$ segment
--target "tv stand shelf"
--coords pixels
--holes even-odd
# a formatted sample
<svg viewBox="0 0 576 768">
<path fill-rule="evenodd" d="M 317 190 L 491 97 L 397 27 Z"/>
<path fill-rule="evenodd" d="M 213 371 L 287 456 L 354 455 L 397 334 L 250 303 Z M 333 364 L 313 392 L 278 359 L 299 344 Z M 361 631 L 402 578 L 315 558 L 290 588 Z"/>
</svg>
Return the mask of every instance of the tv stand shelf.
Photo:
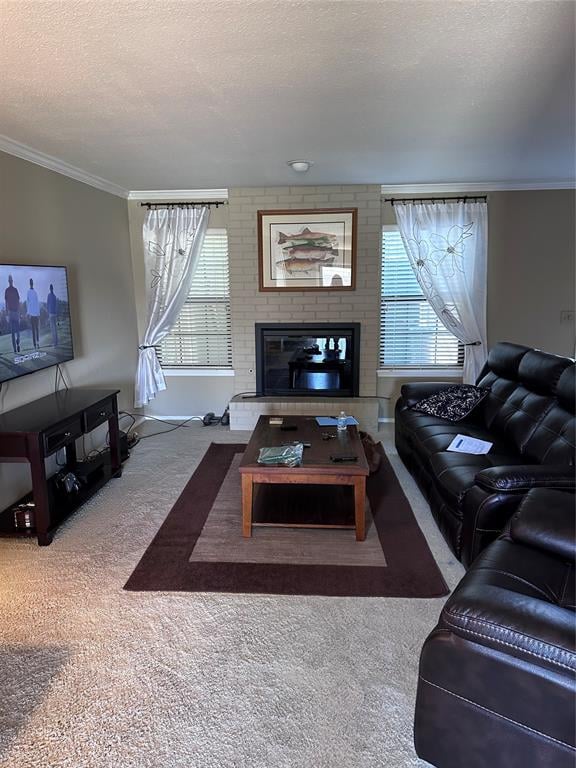
<svg viewBox="0 0 576 768">
<path fill-rule="evenodd" d="M 37 536 L 39 546 L 50 544 L 59 525 L 109 481 L 110 477 L 119 477 L 122 472 L 120 458 L 117 395 L 119 390 L 95 390 L 78 388 L 61 391 L 0 415 L 0 462 L 28 462 L 31 468 L 33 491 L 0 513 L 0 536 Z M 107 422 L 109 433 L 109 449 L 103 456 L 103 461 L 88 475 L 78 491 L 67 492 L 57 485 L 55 476 L 46 478 L 45 458 L 64 448 L 66 456 L 65 469 L 72 472 L 78 471 L 75 440 Z M 34 528 L 16 528 L 14 520 L 14 509 L 19 504 L 33 500 L 35 524 Z"/>
</svg>

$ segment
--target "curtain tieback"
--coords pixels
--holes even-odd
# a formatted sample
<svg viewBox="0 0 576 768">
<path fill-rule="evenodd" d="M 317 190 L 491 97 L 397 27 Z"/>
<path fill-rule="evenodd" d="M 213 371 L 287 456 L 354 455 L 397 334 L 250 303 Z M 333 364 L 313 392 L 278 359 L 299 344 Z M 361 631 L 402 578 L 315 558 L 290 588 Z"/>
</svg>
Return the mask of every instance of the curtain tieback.
<svg viewBox="0 0 576 768">
<path fill-rule="evenodd" d="M 482 344 L 482 342 L 480 341 L 476 341 L 468 343 L 462 345 L 465 347 L 470 346 L 478 346 Z"/>
<path fill-rule="evenodd" d="M 141 350 L 149 349 L 150 348 L 154 349 L 156 347 L 153 345 L 139 345 L 138 349 Z"/>
</svg>

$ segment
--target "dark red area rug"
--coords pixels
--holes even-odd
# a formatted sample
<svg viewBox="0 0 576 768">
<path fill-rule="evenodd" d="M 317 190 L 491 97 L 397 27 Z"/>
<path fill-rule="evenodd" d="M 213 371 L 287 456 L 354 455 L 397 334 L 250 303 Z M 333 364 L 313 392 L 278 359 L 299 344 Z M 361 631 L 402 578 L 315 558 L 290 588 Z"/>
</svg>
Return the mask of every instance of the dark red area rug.
<svg viewBox="0 0 576 768">
<path fill-rule="evenodd" d="M 246 445 L 230 444 L 212 444 L 208 450 L 126 584 L 124 589 L 134 591 L 173 591 L 251 593 L 289 595 L 355 596 L 430 598 L 444 596 L 449 592 L 393 470 L 383 451 L 380 469 L 367 480 L 367 491 L 373 522 L 373 543 L 382 548 L 382 564 L 366 565 L 362 559 L 362 542 L 353 543 L 358 552 L 358 564 L 296 564 L 288 562 L 195 562 L 190 560 L 227 475 L 235 458 L 244 451 Z M 240 485 L 238 481 L 238 537 L 241 537 L 240 514 Z M 289 538 L 295 529 L 282 528 L 282 535 Z M 283 486 L 277 486 L 278 500 L 284 500 Z M 353 537 L 353 531 L 343 530 L 337 535 Z M 327 531 L 317 530 L 315 536 L 325 536 Z M 252 539 L 247 539 L 242 545 L 249 548 Z"/>
</svg>

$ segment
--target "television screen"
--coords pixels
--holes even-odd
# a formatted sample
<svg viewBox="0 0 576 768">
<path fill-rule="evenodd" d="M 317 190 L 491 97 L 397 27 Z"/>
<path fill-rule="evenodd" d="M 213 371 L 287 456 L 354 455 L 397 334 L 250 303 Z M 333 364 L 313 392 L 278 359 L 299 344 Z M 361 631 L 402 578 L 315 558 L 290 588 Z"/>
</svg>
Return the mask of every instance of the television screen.
<svg viewBox="0 0 576 768">
<path fill-rule="evenodd" d="M 0 265 L 0 383 L 73 359 L 73 349 L 66 268 L 54 266 Z"/>
</svg>

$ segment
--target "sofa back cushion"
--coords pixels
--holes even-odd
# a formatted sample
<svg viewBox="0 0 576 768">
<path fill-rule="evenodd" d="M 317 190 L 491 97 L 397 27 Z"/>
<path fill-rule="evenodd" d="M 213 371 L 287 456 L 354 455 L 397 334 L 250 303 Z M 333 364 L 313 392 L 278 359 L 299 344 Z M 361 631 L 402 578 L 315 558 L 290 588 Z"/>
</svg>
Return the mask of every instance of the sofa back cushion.
<svg viewBox="0 0 576 768">
<path fill-rule="evenodd" d="M 567 358 L 560 357 L 510 343 L 499 343 L 491 350 L 486 366 L 478 381 L 478 386 L 490 388 L 490 394 L 483 403 L 483 418 L 486 428 L 505 441 L 519 454 L 525 457 L 527 463 L 549 463 L 574 464 L 574 362 Z"/>
<path fill-rule="evenodd" d="M 530 461 L 546 464 L 563 464 L 574 465 L 576 438 L 576 422 L 575 411 L 576 389 L 576 364 L 572 364 L 564 370 L 556 386 L 556 396 L 541 420 L 533 431 L 523 447 L 523 452 Z"/>
</svg>

